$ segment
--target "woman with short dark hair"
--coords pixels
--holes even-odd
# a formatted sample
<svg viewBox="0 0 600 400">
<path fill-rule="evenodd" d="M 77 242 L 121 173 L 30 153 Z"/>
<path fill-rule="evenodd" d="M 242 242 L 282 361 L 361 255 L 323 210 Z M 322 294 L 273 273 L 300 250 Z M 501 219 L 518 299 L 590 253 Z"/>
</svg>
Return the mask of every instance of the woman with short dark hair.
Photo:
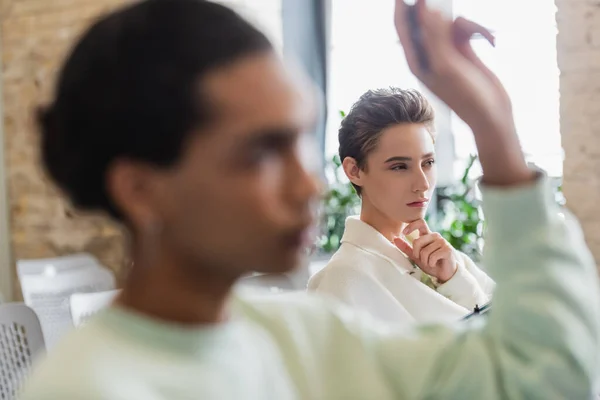
<svg viewBox="0 0 600 400">
<path fill-rule="evenodd" d="M 369 91 L 360 97 L 342 122 L 339 132 L 339 154 L 346 174 L 362 200 L 360 216 L 347 218 L 341 245 L 326 267 L 310 279 L 309 290 L 333 296 L 348 304 L 386 321 L 396 323 L 454 321 L 490 300 L 495 283 L 464 254 L 454 249 L 439 233 L 431 232 L 424 218 L 436 185 L 437 175 L 435 150 L 434 109 L 419 91 L 390 88 Z"/>
</svg>

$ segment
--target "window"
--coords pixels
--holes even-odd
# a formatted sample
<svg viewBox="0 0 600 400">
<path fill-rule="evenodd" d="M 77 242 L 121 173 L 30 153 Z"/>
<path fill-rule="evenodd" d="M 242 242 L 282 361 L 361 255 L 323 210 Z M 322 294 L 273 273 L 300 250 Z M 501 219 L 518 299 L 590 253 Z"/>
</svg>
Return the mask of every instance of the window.
<svg viewBox="0 0 600 400">
<path fill-rule="evenodd" d="M 419 83 L 409 70 L 393 26 L 392 19 L 394 2 L 378 0 L 373 1 L 357 0 L 333 0 L 331 12 L 331 28 L 329 84 L 328 96 L 329 112 L 325 152 L 329 156 L 335 154 L 338 148 L 337 132 L 341 119 L 338 111 L 347 111 L 360 95 L 370 89 L 394 86 L 405 88 L 419 88 Z"/>
</svg>

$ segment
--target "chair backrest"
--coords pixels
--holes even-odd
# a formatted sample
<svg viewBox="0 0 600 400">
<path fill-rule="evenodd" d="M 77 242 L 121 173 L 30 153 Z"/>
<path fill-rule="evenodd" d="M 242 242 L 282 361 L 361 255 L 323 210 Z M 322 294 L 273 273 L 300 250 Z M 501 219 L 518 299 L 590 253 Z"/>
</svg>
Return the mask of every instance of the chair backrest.
<svg viewBox="0 0 600 400">
<path fill-rule="evenodd" d="M 73 323 L 76 328 L 81 326 L 87 322 L 93 315 L 105 308 L 111 303 L 120 291 L 118 290 L 89 293 L 76 293 L 70 296 L 70 302 L 71 314 Z"/>
<path fill-rule="evenodd" d="M 17 394 L 28 375 L 35 359 L 44 352 L 45 347 L 40 322 L 34 311 L 22 303 L 8 303 L 0 305 L 0 400 L 12 400 L 17 398 Z"/>
<path fill-rule="evenodd" d="M 75 293 L 97 292 L 115 289 L 115 278 L 111 271 L 105 268 L 90 254 L 82 253 L 73 255 L 48 259 L 22 260 L 17 261 L 17 270 L 25 303 L 34 310 L 39 317 L 47 348 L 51 349 L 56 342 L 68 331 L 73 328 L 73 324 L 70 312 L 70 296 Z"/>
</svg>

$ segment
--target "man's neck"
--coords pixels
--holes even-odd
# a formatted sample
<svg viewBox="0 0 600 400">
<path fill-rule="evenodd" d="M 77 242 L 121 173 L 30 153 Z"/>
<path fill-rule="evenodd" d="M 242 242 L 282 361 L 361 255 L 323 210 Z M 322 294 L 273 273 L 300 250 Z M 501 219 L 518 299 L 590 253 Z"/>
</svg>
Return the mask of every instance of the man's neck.
<svg viewBox="0 0 600 400">
<path fill-rule="evenodd" d="M 392 243 L 394 238 L 402 236 L 402 231 L 406 225 L 401 222 L 393 221 L 374 207 L 367 201 L 362 201 L 360 219 L 374 228 L 384 236 Z"/>
<path fill-rule="evenodd" d="M 138 265 L 134 261 L 134 266 L 124 286 L 122 293 L 117 300 L 117 304 L 154 318 L 185 325 L 214 324 L 226 321 L 229 316 L 229 302 L 232 289 L 236 279 L 232 277 L 218 276 L 209 272 L 203 273 L 201 269 L 183 268 L 173 263 L 157 263 L 151 266 Z M 194 277 L 189 276 L 189 271 L 194 271 Z"/>
</svg>

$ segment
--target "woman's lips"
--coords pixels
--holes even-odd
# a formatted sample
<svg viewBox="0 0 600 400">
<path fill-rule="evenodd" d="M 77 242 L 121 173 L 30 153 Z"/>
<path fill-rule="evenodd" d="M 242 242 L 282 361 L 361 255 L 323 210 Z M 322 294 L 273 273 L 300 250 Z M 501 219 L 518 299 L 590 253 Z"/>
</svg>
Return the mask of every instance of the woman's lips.
<svg viewBox="0 0 600 400">
<path fill-rule="evenodd" d="M 427 207 L 428 203 L 428 200 L 421 200 L 423 201 L 418 201 L 410 203 L 407 204 L 407 206 L 414 208 L 423 208 Z"/>
</svg>

